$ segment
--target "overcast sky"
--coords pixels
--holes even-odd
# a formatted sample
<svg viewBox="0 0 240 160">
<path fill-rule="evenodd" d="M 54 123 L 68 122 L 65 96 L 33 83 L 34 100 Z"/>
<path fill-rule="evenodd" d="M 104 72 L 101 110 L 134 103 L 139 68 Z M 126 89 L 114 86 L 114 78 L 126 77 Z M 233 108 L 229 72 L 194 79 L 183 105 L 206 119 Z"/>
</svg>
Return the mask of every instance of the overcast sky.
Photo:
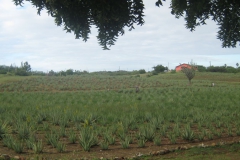
<svg viewBox="0 0 240 160">
<path fill-rule="evenodd" d="M 208 20 L 207 25 L 196 28 L 196 32 L 191 32 L 185 28 L 185 23 L 183 19 L 176 19 L 170 12 L 169 3 L 164 3 L 163 7 L 159 8 L 155 6 L 155 0 L 144 0 L 145 8 L 145 25 L 135 27 L 135 30 L 130 31 L 126 30 L 124 35 L 119 37 L 115 45 L 111 47 L 111 50 L 102 50 L 97 41 L 97 33 L 94 26 L 89 40 L 85 43 L 80 39 L 75 39 L 74 33 L 65 33 L 62 27 L 56 26 L 52 17 L 48 16 L 45 10 L 41 12 L 41 16 L 37 15 L 37 9 L 25 2 L 24 7 L 18 7 L 10 0 L 0 0 L 0 65 L 9 65 L 14 64 L 19 67 L 22 62 L 28 61 L 34 71 L 36 70 L 46 72 L 50 70 L 58 71 L 67 69 L 95 71 L 115 71 L 119 69 L 128 71 L 135 70 L 144 69 L 148 71 L 152 70 L 152 67 L 161 64 L 173 69 L 180 63 L 189 63 L 191 60 L 199 65 L 209 66 L 211 64 L 215 66 L 227 64 L 227 65 L 236 67 L 236 62 L 240 63 L 240 47 L 234 48 L 221 48 L 221 42 L 216 38 L 218 27 L 214 22 Z"/>
</svg>

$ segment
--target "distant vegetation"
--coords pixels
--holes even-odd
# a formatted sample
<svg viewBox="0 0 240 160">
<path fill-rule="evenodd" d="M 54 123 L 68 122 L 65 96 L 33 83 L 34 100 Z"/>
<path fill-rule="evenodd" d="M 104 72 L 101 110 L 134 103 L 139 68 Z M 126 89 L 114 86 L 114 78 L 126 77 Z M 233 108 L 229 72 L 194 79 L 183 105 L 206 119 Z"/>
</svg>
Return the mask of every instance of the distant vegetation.
<svg viewBox="0 0 240 160">
<path fill-rule="evenodd" d="M 80 70 L 68 69 L 64 71 L 55 71 L 51 70 L 47 73 L 42 71 L 32 71 L 31 69 L 31 65 L 27 62 L 22 62 L 20 67 L 13 65 L 8 66 L 4 65 L 0 65 L 0 74 L 10 75 L 27 76 L 31 75 L 48 76 L 60 76 L 79 75 L 83 75 L 90 74 L 88 71 L 84 70 Z M 144 69 L 135 70 L 131 71 L 120 70 L 116 71 L 101 71 L 91 72 L 91 74 L 103 74 L 115 76 L 118 75 L 129 75 L 148 74 L 148 76 L 159 75 L 157 74 L 167 72 L 176 73 L 175 69 L 171 70 L 170 71 L 168 67 L 164 67 L 162 64 L 155 66 L 151 67 L 154 69 L 152 71 L 148 71 L 148 72 Z M 197 71 L 200 72 L 210 72 L 231 73 L 236 73 L 240 72 L 240 68 L 238 63 L 236 63 L 236 67 L 228 66 L 226 64 L 222 66 L 212 66 L 206 67 L 202 65 L 197 65 Z"/>
</svg>

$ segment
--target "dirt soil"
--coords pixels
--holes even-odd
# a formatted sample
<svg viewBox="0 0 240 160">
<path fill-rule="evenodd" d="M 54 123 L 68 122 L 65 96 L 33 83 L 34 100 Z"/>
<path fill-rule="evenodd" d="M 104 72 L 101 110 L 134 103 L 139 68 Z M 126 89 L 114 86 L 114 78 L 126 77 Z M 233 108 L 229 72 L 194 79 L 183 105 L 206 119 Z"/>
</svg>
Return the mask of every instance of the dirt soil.
<svg viewBox="0 0 240 160">
<path fill-rule="evenodd" d="M 194 147 L 202 147 L 222 145 L 228 144 L 239 143 L 240 141 L 240 136 L 236 136 L 232 137 L 228 137 L 211 140 L 200 142 L 195 141 L 190 143 L 182 140 L 178 140 L 176 144 L 170 144 L 167 138 L 162 140 L 161 146 L 157 146 L 152 143 L 154 142 L 147 142 L 145 147 L 143 148 L 138 147 L 137 142 L 130 144 L 130 148 L 126 149 L 123 149 L 118 141 L 117 141 L 115 145 L 110 145 L 108 150 L 102 150 L 99 145 L 92 148 L 89 153 L 83 150 L 79 143 L 73 144 L 66 143 L 66 151 L 63 153 L 58 153 L 56 149 L 49 145 L 44 144 L 43 153 L 39 154 L 34 154 L 32 150 L 25 149 L 23 154 L 16 154 L 14 151 L 3 146 L 2 142 L 0 142 L 0 154 L 6 154 L 11 157 L 18 156 L 27 159 L 33 158 L 40 157 L 40 159 L 104 159 L 102 158 L 109 159 L 128 159 L 141 156 L 148 155 L 162 156 L 159 151 L 166 151 L 163 153 L 168 153 L 172 150 L 183 150 L 188 149 Z"/>
</svg>

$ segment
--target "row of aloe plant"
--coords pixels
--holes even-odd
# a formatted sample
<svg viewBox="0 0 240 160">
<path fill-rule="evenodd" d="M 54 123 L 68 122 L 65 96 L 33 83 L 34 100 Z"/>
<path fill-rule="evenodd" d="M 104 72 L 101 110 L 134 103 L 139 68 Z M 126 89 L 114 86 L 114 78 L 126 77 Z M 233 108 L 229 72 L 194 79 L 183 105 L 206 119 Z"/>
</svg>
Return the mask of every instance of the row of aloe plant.
<svg viewBox="0 0 240 160">
<path fill-rule="evenodd" d="M 9 133 L 15 142 L 22 143 L 31 148 L 30 140 L 33 134 L 37 135 L 41 133 L 47 134 L 56 129 L 60 137 L 54 145 L 55 147 L 59 146 L 59 152 L 64 151 L 66 146 L 62 141 L 62 137 L 68 138 L 70 143 L 77 143 L 91 147 L 98 144 L 102 149 L 107 149 L 113 144 L 128 148 L 133 143 L 137 143 L 139 147 L 143 147 L 147 141 L 157 144 L 161 144 L 163 139 L 171 143 L 178 143 L 179 139 L 189 141 L 187 142 L 210 140 L 216 138 L 223 137 L 238 136 L 240 132 L 239 128 L 240 110 L 238 106 L 239 102 L 239 86 L 231 86 L 227 88 L 223 86 L 213 88 L 209 87 L 203 87 L 204 84 L 199 82 L 199 86 L 183 87 L 181 83 L 176 85 L 174 81 L 170 83 L 175 85 L 175 87 L 148 89 L 141 89 L 140 93 L 131 92 L 122 86 L 122 92 L 110 91 L 71 92 L 49 93 L 34 92 L 26 93 L 19 92 L 10 93 L 6 92 L 0 93 L 0 99 L 1 103 L 0 110 L 0 120 L 5 122 L 5 128 L 10 128 L 11 132 Z M 94 138 L 94 142 L 84 142 L 84 128 L 93 128 L 85 132 L 92 132 Z M 4 140 L 5 130 L 0 128 L 0 137 Z M 144 78 L 142 83 L 153 83 Z M 44 137 L 42 144 L 43 146 L 47 138 Z M 153 78 L 153 82 L 160 81 Z M 53 146 L 54 141 L 49 144 Z M 128 79 L 123 79 L 124 82 Z M 48 85 L 46 81 L 43 82 Z M 106 130 L 110 131 L 108 134 Z"/>
</svg>

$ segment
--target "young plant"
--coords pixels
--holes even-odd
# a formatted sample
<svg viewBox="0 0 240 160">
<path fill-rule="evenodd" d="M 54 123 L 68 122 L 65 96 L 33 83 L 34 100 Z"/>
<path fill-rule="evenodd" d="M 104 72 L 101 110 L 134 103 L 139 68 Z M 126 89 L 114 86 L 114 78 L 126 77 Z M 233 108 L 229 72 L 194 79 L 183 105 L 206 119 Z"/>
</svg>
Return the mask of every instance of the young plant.
<svg viewBox="0 0 240 160">
<path fill-rule="evenodd" d="M 12 149 L 13 141 L 14 143 L 14 138 L 12 136 L 8 135 L 6 136 L 4 136 L 2 140 L 3 140 L 3 145 L 9 148 L 10 149 Z"/>
<path fill-rule="evenodd" d="M 140 129 L 140 134 L 148 141 L 153 141 L 155 133 L 155 131 L 154 127 L 153 127 L 150 125 L 146 126 L 145 126 L 141 128 Z"/>
<path fill-rule="evenodd" d="M 134 139 L 133 138 L 132 134 L 130 134 L 130 136 L 125 137 L 129 139 L 129 143 L 132 144 Z"/>
<path fill-rule="evenodd" d="M 66 147 L 66 145 L 64 143 L 58 142 L 56 147 L 57 151 L 61 153 L 65 151 Z"/>
<path fill-rule="evenodd" d="M 203 141 L 204 139 L 204 134 L 203 133 L 199 133 L 197 137 L 199 141 Z"/>
<path fill-rule="evenodd" d="M 50 128 L 48 123 L 46 122 L 44 122 L 43 125 L 43 130 L 45 131 L 49 131 Z"/>
<path fill-rule="evenodd" d="M 5 134 L 9 133 L 10 132 L 10 128 L 6 122 L 1 122 L 0 120 L 1 125 L 0 123 L 0 140 L 4 138 Z"/>
<path fill-rule="evenodd" d="M 126 149 L 129 148 L 130 145 L 129 138 L 126 137 L 124 141 L 123 139 L 121 142 L 122 148 Z"/>
<path fill-rule="evenodd" d="M 173 132 L 177 138 L 178 137 L 180 136 L 180 132 L 179 125 L 178 124 L 174 126 Z"/>
<path fill-rule="evenodd" d="M 209 140 L 213 140 L 213 134 L 209 132 L 208 131 L 207 136 Z"/>
<path fill-rule="evenodd" d="M 82 128 L 81 132 L 80 130 L 79 142 L 82 147 L 84 150 L 85 151 L 90 151 L 90 148 L 95 145 L 96 145 L 97 141 L 96 142 L 96 138 L 93 132 L 92 128 L 88 127 L 84 128 Z"/>
<path fill-rule="evenodd" d="M 240 128 L 238 127 L 236 131 L 236 135 L 239 136 L 240 136 Z"/>
<path fill-rule="evenodd" d="M 153 141 L 155 145 L 160 146 L 161 144 L 161 138 L 159 137 L 155 137 Z"/>
<path fill-rule="evenodd" d="M 68 136 L 70 143 L 74 144 L 75 142 L 76 144 L 77 138 L 77 137 L 73 129 L 71 130 L 70 131 Z"/>
<path fill-rule="evenodd" d="M 141 148 L 145 147 L 145 144 L 147 140 L 143 138 L 142 138 L 138 140 L 138 146 Z"/>
<path fill-rule="evenodd" d="M 67 135 L 66 134 L 66 130 L 64 126 L 61 126 L 59 133 L 61 137 L 66 137 Z"/>
<path fill-rule="evenodd" d="M 194 139 L 194 133 L 191 129 L 189 125 L 187 125 L 183 131 L 182 133 L 182 137 L 184 140 L 193 141 Z"/>
<path fill-rule="evenodd" d="M 232 129 L 232 127 L 230 125 L 228 128 L 228 134 L 227 132 L 228 136 L 233 136 Z"/>
<path fill-rule="evenodd" d="M 167 128 L 164 124 L 160 130 L 160 134 L 165 137 L 166 137 L 166 134 Z"/>
<path fill-rule="evenodd" d="M 51 144 L 54 148 L 56 148 L 59 140 L 60 139 L 60 135 L 56 133 L 53 131 L 51 133 L 47 133 L 45 137 L 46 137 L 47 143 L 47 144 Z"/>
<path fill-rule="evenodd" d="M 34 152 L 34 153 L 38 154 L 43 152 L 43 147 L 42 140 L 41 140 L 39 141 L 38 141 L 34 143 L 32 143 L 32 148 Z"/>
<path fill-rule="evenodd" d="M 17 131 L 18 135 L 18 138 L 22 140 L 24 139 L 26 139 L 24 140 L 29 139 L 30 135 L 32 134 L 31 129 L 32 128 L 27 125 L 22 125 L 22 126 L 18 128 L 18 133 Z"/>
<path fill-rule="evenodd" d="M 223 137 L 222 136 L 222 130 L 220 130 L 216 132 L 216 136 L 219 138 Z"/>
<path fill-rule="evenodd" d="M 126 132 L 122 130 L 120 130 L 119 132 L 118 130 L 118 135 L 121 140 L 125 140 L 125 139 L 127 136 Z"/>
<path fill-rule="evenodd" d="M 24 148 L 24 146 L 23 141 L 19 142 L 21 141 L 15 140 L 12 142 L 12 149 L 17 153 L 22 153 Z"/>
<path fill-rule="evenodd" d="M 33 149 L 33 143 L 37 142 L 36 141 L 36 137 L 33 135 L 31 135 L 27 141 L 26 139 L 26 145 L 28 149 Z"/>
<path fill-rule="evenodd" d="M 171 144 L 176 144 L 176 135 L 174 133 L 170 133 L 168 136 L 168 137 L 170 140 Z"/>
<path fill-rule="evenodd" d="M 109 143 L 106 141 L 102 141 L 100 144 L 101 149 L 103 150 L 107 150 L 109 146 Z"/>
<path fill-rule="evenodd" d="M 106 134 L 104 137 L 105 141 L 107 141 L 110 145 L 114 145 L 116 140 L 114 135 L 110 134 Z"/>
</svg>

